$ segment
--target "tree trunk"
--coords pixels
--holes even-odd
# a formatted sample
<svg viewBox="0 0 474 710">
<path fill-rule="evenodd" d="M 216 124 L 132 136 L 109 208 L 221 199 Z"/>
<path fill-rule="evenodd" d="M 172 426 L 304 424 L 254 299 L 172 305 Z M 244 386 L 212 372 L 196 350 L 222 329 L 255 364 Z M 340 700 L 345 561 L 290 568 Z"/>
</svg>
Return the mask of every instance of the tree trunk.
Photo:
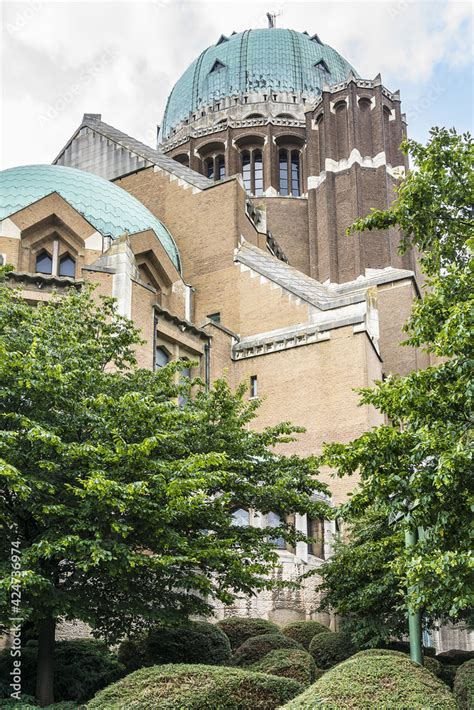
<svg viewBox="0 0 474 710">
<path fill-rule="evenodd" d="M 38 645 L 37 673 L 36 688 L 36 696 L 41 708 L 54 703 L 54 655 L 56 619 L 49 618 L 39 622 Z"/>
</svg>

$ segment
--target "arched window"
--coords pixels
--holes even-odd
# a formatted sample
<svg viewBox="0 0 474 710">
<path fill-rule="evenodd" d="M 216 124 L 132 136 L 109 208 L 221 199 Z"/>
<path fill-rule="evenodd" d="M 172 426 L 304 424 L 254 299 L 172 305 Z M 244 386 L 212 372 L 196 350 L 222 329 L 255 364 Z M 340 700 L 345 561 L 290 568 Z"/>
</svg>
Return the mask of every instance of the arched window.
<svg viewBox="0 0 474 710">
<path fill-rule="evenodd" d="M 42 251 L 36 258 L 35 271 L 39 273 L 48 274 L 52 274 L 52 258 L 46 251 Z"/>
<path fill-rule="evenodd" d="M 59 276 L 62 276 L 74 278 L 75 276 L 75 260 L 68 254 L 64 254 L 59 261 Z"/>
<path fill-rule="evenodd" d="M 263 181 L 264 177 L 263 168 L 263 155 L 262 150 L 260 148 L 256 149 L 244 150 L 241 155 L 242 165 L 242 175 L 245 188 L 249 193 L 258 196 L 263 195 Z"/>
<path fill-rule="evenodd" d="M 232 516 L 232 525 L 239 527 L 245 527 L 249 526 L 250 517 L 249 516 L 249 511 L 246 509 L 240 508 L 233 511 Z"/>
<path fill-rule="evenodd" d="M 161 368 L 168 364 L 170 357 L 168 353 L 164 347 L 157 347 L 155 353 L 155 368 Z"/>
<path fill-rule="evenodd" d="M 292 150 L 285 148 L 279 149 L 279 189 L 280 195 L 297 197 L 301 195 L 301 176 L 300 151 L 296 149 Z"/>
</svg>

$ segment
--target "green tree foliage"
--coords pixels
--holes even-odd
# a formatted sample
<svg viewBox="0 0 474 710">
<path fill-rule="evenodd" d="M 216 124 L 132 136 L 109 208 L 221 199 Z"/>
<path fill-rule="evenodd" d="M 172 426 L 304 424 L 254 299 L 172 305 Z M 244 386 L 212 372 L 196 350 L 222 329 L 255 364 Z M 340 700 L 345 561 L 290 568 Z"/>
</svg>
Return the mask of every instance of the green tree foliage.
<svg viewBox="0 0 474 710">
<path fill-rule="evenodd" d="M 362 485 L 347 506 L 351 514 L 359 516 L 372 504 L 386 506 L 395 534 L 408 528 L 422 528 L 426 534 L 411 549 L 388 553 L 386 560 L 397 575 L 399 592 L 407 595 L 410 606 L 438 619 L 458 619 L 472 606 L 474 586 L 472 582 L 472 398 L 473 394 L 472 363 L 473 280 L 472 269 L 474 183 L 473 168 L 474 149 L 470 135 L 458 136 L 454 130 L 433 129 L 426 147 L 409 140 L 402 146 L 413 157 L 414 169 L 400 186 L 396 202 L 388 211 L 375 211 L 354 224 L 352 232 L 399 227 L 404 235 L 402 249 L 413 247 L 421 251 L 420 262 L 428 287 L 422 300 L 416 303 L 406 328 L 409 346 L 426 348 L 433 362 L 429 368 L 402 377 L 392 376 L 361 393 L 361 403 L 372 405 L 385 414 L 388 423 L 373 429 L 349 444 L 334 444 L 326 447 L 324 459 L 343 476 L 359 471 Z"/>
<path fill-rule="evenodd" d="M 349 528 L 348 540 L 336 542 L 333 556 L 317 571 L 322 580 L 319 590 L 323 593 L 319 610 L 331 612 L 335 610 L 342 616 L 343 629 L 350 635 L 357 647 L 374 646 L 388 642 L 392 637 L 401 638 L 407 633 L 407 611 L 403 598 L 398 594 L 399 579 L 393 568 L 394 561 L 404 554 L 404 537 L 402 531 L 389 524 L 389 514 L 386 506 L 371 506 L 360 515 L 348 516 L 346 523 Z"/>
<path fill-rule="evenodd" d="M 258 433 L 248 427 L 256 413 L 256 404 L 245 401 L 243 388 L 234 393 L 221 380 L 208 392 L 198 383 L 188 405 L 178 406 L 178 395 L 183 386 L 177 384 L 179 364 L 154 372 L 137 368 L 133 352 L 140 338 L 132 323 L 118 314 L 111 299 L 96 302 L 88 290 L 72 291 L 36 308 L 29 307 L 18 292 L 0 284 L 0 618 L 5 628 L 10 624 L 12 586 L 21 590 L 21 618 L 37 626 L 40 647 L 37 692 L 43 704 L 52 701 L 52 661 L 56 620 L 80 618 L 111 642 L 155 623 L 209 612 L 214 601 L 231 602 L 236 594 L 249 594 L 273 584 L 266 575 L 279 559 L 269 537 L 275 529 L 233 526 L 232 511 L 240 506 L 266 512 L 324 514 L 323 505 L 312 502 L 313 492 L 326 488 L 316 482 L 316 460 L 275 454 L 278 443 L 291 441 L 298 430 L 285 423 Z M 11 544 L 19 542 L 20 571 L 11 577 Z M 284 524 L 278 533 L 294 543 L 297 534 Z"/>
</svg>

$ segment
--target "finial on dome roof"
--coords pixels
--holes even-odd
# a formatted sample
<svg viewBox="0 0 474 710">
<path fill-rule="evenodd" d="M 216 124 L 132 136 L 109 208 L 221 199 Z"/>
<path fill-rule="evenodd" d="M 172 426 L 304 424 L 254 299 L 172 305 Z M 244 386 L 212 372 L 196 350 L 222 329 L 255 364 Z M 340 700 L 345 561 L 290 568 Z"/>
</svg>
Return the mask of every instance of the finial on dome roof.
<svg viewBox="0 0 474 710">
<path fill-rule="evenodd" d="M 277 27 L 276 26 L 276 21 L 277 17 L 279 17 L 280 13 L 272 12 L 268 12 L 266 13 L 268 20 L 268 27 L 269 29 Z"/>
</svg>

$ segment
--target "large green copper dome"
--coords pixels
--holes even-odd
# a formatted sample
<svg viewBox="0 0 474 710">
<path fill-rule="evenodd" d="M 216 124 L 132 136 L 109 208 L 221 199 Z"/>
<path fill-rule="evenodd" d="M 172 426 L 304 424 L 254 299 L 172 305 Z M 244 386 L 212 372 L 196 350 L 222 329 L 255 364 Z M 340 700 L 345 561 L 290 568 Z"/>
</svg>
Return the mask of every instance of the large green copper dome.
<svg viewBox="0 0 474 710">
<path fill-rule="evenodd" d="M 247 30 L 227 37 L 221 37 L 217 44 L 206 49 L 189 67 L 175 85 L 169 97 L 162 124 L 162 137 L 166 140 L 174 127 L 200 107 L 208 105 L 221 98 L 249 92 L 262 92 L 266 89 L 279 92 L 299 92 L 316 96 L 320 94 L 324 83 L 335 84 L 345 80 L 351 71 L 357 74 L 348 62 L 335 50 L 321 42 L 316 34 L 312 38 L 308 34 L 280 28 Z"/>
<path fill-rule="evenodd" d="M 131 234 L 152 229 L 176 267 L 180 269 L 180 261 L 178 249 L 172 237 L 166 228 L 140 201 L 123 189 L 111 182 L 94 174 L 73 168 L 55 165 L 31 165 L 11 168 L 0 172 L 0 220 L 4 219 L 50 194 L 55 192 L 59 194 L 101 234 L 115 238 L 127 232 Z"/>
</svg>

